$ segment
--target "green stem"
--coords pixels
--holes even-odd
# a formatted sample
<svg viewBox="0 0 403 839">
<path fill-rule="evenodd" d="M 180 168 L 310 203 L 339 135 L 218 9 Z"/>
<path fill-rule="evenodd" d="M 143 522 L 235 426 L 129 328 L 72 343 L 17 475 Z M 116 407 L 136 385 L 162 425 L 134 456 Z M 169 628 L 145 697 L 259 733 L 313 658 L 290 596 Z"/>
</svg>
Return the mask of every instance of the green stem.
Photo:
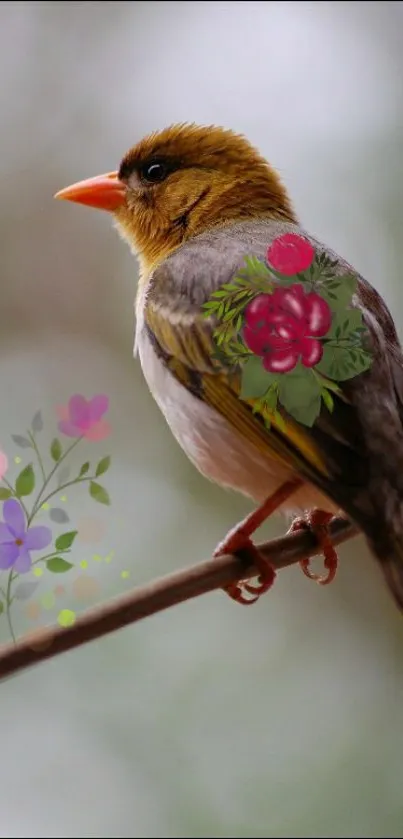
<svg viewBox="0 0 403 839">
<path fill-rule="evenodd" d="M 40 469 L 42 473 L 43 480 L 46 481 L 46 475 L 42 459 L 34 436 L 28 429 L 27 433 L 27 437 L 28 436 L 31 442 L 33 448 L 37 456 L 38 461 Z"/>
<path fill-rule="evenodd" d="M 91 481 L 95 479 L 95 476 L 86 476 L 84 477 L 79 477 L 70 481 L 66 482 L 43 498 L 41 503 L 44 504 L 55 495 L 57 494 L 66 488 L 75 484 L 87 481 Z"/>
<path fill-rule="evenodd" d="M 83 438 L 84 435 L 80 435 L 64 453 L 57 462 L 45 480 L 43 485 L 34 503 L 31 514 L 28 518 L 28 526 L 30 525 L 35 515 L 36 515 L 41 504 L 46 503 L 46 499 L 43 499 L 43 493 L 60 465 Z M 56 491 L 47 496 L 47 499 L 62 489 L 59 487 Z"/>
<path fill-rule="evenodd" d="M 70 549 L 65 549 L 61 551 L 53 551 L 50 553 L 33 561 L 32 566 L 36 565 L 40 562 L 45 561 L 51 558 L 56 557 L 63 553 L 71 553 Z M 12 571 L 11 576 L 10 588 L 11 590 L 11 585 L 19 576 L 18 572 Z M 15 596 L 9 598 L 9 606 L 11 606 L 15 598 Z M 4 593 L 3 594 L 7 601 L 7 594 L 0 588 L 0 593 Z"/>
<path fill-rule="evenodd" d="M 9 577 L 6 596 L 6 600 L 8 607 L 8 614 L 15 597 L 11 595 L 11 588 L 12 584 L 18 577 L 20 574 L 13 569 L 11 569 Z M 10 627 L 10 620 L 8 616 L 9 624 Z"/>
<path fill-rule="evenodd" d="M 360 349 L 360 341 L 356 339 L 351 339 L 350 337 L 344 338 L 337 338 L 335 336 L 323 339 L 326 346 L 339 347 L 345 347 L 353 349 Z"/>
<path fill-rule="evenodd" d="M 32 565 L 36 565 L 40 562 L 45 561 L 51 558 L 56 557 L 63 553 L 69 553 L 72 551 L 69 549 L 66 549 L 58 551 L 53 551 L 49 554 L 42 557 L 32 562 Z"/>
<path fill-rule="evenodd" d="M 7 584 L 6 595 L 6 612 L 9 629 L 13 642 L 16 643 L 16 638 L 15 636 L 11 619 L 11 606 L 12 602 L 11 595 L 11 587 L 13 579 L 13 573 L 14 572 L 10 571 Z"/>
</svg>

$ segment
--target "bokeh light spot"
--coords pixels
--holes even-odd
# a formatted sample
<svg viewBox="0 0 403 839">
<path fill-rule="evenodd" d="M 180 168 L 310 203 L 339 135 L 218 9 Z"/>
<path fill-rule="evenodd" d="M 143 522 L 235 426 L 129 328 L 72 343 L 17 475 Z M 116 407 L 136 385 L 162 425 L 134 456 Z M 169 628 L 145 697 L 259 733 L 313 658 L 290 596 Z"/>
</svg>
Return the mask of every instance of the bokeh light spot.
<svg viewBox="0 0 403 839">
<path fill-rule="evenodd" d="M 71 626 L 75 623 L 76 619 L 76 613 L 69 609 L 64 609 L 59 612 L 57 619 L 59 625 L 63 627 Z"/>
</svg>

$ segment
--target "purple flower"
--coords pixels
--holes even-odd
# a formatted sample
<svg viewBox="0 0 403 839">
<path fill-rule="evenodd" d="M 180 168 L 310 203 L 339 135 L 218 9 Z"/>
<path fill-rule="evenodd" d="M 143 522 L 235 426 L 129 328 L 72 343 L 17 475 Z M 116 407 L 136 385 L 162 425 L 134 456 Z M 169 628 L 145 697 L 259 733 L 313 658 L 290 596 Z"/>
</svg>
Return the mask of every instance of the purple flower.
<svg viewBox="0 0 403 839">
<path fill-rule="evenodd" d="M 13 567 L 19 573 L 25 573 L 29 571 L 32 563 L 30 554 L 31 550 L 40 550 L 48 546 L 52 540 L 51 530 L 45 526 L 26 527 L 24 512 L 16 499 L 7 499 L 3 505 L 3 511 L 4 521 L 0 521 L 0 569 L 4 570 Z"/>
<path fill-rule="evenodd" d="M 110 425 L 102 418 L 108 409 L 109 405 L 109 400 L 107 396 L 102 394 L 97 395 L 88 401 L 83 395 L 76 394 L 71 397 L 67 405 L 57 407 L 57 412 L 59 419 L 58 427 L 61 432 L 67 436 L 72 437 L 79 437 L 84 436 L 87 440 L 94 441 L 99 441 L 106 438 L 110 433 Z"/>
</svg>

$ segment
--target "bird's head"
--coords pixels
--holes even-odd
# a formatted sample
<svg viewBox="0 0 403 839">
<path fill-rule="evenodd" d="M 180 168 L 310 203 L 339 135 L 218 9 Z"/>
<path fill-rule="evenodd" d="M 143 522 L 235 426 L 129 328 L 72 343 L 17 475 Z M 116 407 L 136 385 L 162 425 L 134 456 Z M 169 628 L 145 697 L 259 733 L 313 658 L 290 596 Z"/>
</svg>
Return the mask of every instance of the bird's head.
<svg viewBox="0 0 403 839">
<path fill-rule="evenodd" d="M 258 152 L 244 137 L 216 126 L 202 127 L 191 124 L 173 126 L 145 137 L 125 155 L 117 171 L 80 182 L 58 192 L 55 197 L 69 200 L 112 212 L 119 230 L 139 257 L 146 272 L 189 238 L 212 227 L 259 217 L 268 217 L 292 221 L 296 220 L 290 201 L 278 175 Z"/>
</svg>

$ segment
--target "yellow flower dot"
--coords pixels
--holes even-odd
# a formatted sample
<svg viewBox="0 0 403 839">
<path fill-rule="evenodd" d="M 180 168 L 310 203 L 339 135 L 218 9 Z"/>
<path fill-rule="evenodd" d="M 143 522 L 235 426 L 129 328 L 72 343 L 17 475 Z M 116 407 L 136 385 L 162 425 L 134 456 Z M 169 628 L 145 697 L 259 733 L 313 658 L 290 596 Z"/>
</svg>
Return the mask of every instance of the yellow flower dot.
<svg viewBox="0 0 403 839">
<path fill-rule="evenodd" d="M 96 561 L 102 561 L 102 556 L 101 556 L 98 554 L 93 554 L 92 557 L 93 560 Z"/>
<path fill-rule="evenodd" d="M 85 569 L 86 568 L 88 567 L 88 563 L 87 560 L 82 560 L 80 563 L 81 568 Z"/>
<path fill-rule="evenodd" d="M 50 504 L 48 502 L 45 502 L 41 505 L 41 509 L 46 510 L 50 509 Z"/>
<path fill-rule="evenodd" d="M 106 555 L 104 559 L 106 563 L 110 563 L 112 560 L 112 556 L 113 555 L 110 554 Z"/>
<path fill-rule="evenodd" d="M 62 502 L 66 502 L 67 501 L 67 497 L 66 495 L 62 495 L 61 497 L 60 495 L 60 499 Z"/>
<path fill-rule="evenodd" d="M 126 579 L 129 578 L 130 574 L 130 572 L 126 570 L 125 570 L 121 572 L 121 575 L 122 579 Z"/>
<path fill-rule="evenodd" d="M 14 462 L 17 464 L 21 463 L 21 459 L 22 460 L 20 456 L 15 456 L 14 458 Z"/>
<path fill-rule="evenodd" d="M 60 626 L 65 627 L 71 626 L 75 623 L 76 617 L 76 613 L 73 611 L 68 609 L 64 609 L 59 612 L 57 620 Z"/>
<path fill-rule="evenodd" d="M 36 567 L 38 568 L 34 568 L 33 571 L 34 576 L 39 577 L 43 575 L 43 573 L 44 573 L 42 568 Z"/>
</svg>

